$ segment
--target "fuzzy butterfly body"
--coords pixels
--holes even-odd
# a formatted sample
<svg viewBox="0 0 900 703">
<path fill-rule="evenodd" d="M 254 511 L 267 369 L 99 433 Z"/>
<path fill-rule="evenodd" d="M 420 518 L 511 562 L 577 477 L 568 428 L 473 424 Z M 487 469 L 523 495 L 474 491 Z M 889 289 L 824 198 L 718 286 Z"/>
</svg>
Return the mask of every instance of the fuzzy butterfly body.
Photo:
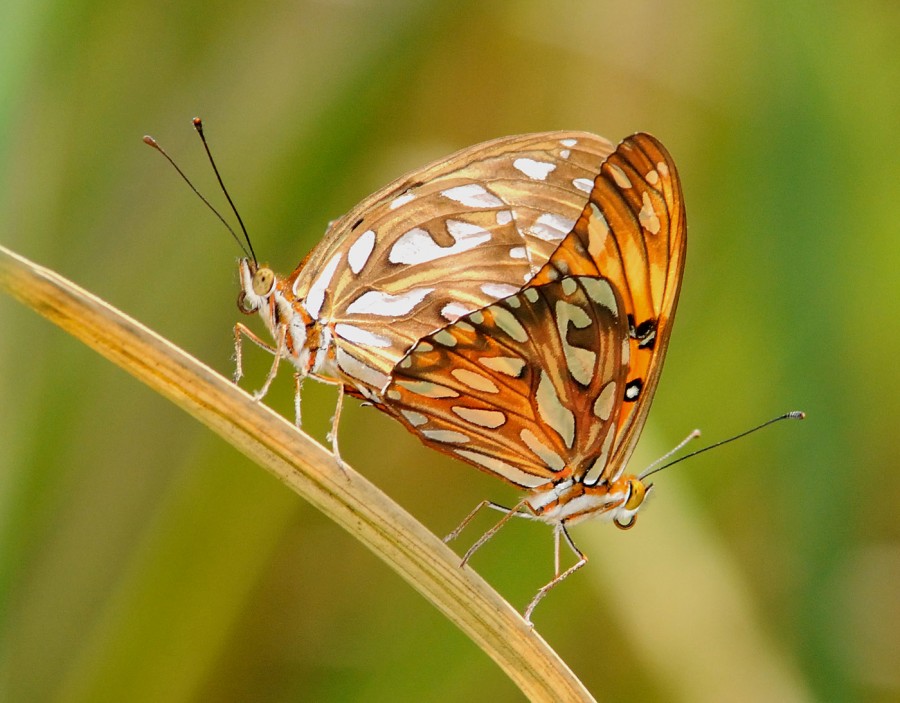
<svg viewBox="0 0 900 703">
<path fill-rule="evenodd" d="M 289 358 L 304 375 L 340 384 L 356 394 L 380 404 L 393 368 L 419 339 L 470 312 L 515 292 L 538 272 L 569 233 L 582 212 L 603 159 L 613 150 L 610 142 L 582 132 L 552 132 L 499 139 L 474 146 L 406 176 L 381 189 L 331 225 L 327 235 L 291 275 L 281 278 L 247 258 L 240 262 L 242 312 L 260 313 L 276 341 L 276 356 Z"/>
<path fill-rule="evenodd" d="M 632 525 L 649 487 L 624 471 L 644 423 L 660 374 L 681 284 L 686 244 L 686 226 L 681 187 L 673 161 L 664 147 L 650 135 L 636 134 L 623 141 L 601 166 L 589 198 L 573 228 L 537 274 L 520 290 L 421 338 L 394 369 L 385 394 L 386 408 L 429 446 L 456 457 L 528 491 L 523 502 L 507 512 L 554 524 L 557 548 L 557 577 L 542 589 L 526 610 L 526 619 L 545 592 L 587 561 L 568 536 L 565 527 L 588 517 L 605 516 L 624 529 Z M 579 558 L 578 564 L 561 574 L 558 565 L 558 542 L 561 533 Z M 496 527 L 472 547 L 465 559 L 495 531 Z"/>
</svg>

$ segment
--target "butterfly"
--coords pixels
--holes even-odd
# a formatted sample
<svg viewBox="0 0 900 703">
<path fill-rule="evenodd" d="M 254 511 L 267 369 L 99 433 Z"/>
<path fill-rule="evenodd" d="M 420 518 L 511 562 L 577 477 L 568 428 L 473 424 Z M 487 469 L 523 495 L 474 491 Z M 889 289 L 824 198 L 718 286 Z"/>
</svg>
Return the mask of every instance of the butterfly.
<svg viewBox="0 0 900 703">
<path fill-rule="evenodd" d="M 547 592 L 588 561 L 569 536 L 568 527 L 591 517 L 602 516 L 624 529 L 630 528 L 651 486 L 625 470 L 647 416 L 663 364 L 681 284 L 686 246 L 686 223 L 680 181 L 670 154 L 654 137 L 639 133 L 625 139 L 601 166 L 588 201 L 572 229 L 538 273 L 523 288 L 422 337 L 393 369 L 385 393 L 386 409 L 430 447 L 461 459 L 528 492 L 511 510 L 484 500 L 447 539 L 457 536 L 480 509 L 489 505 L 506 515 L 468 550 L 463 563 L 513 515 L 547 522 L 554 527 L 555 577 L 536 594 L 524 613 L 526 621 Z M 562 535 L 578 561 L 564 572 L 559 571 L 559 543 Z"/>
<path fill-rule="evenodd" d="M 600 165 L 614 147 L 608 140 L 583 132 L 549 132 L 508 137 L 475 145 L 404 176 L 371 195 L 331 225 L 323 239 L 289 276 L 281 277 L 249 256 L 239 261 L 239 309 L 248 315 L 259 314 L 275 341 L 271 346 L 243 324 L 235 325 L 236 381 L 242 376 L 241 341 L 245 337 L 274 354 L 273 366 L 255 398 L 265 395 L 283 357 L 297 367 L 296 417 L 300 424 L 299 385 L 306 376 L 338 386 L 339 394 L 331 432 L 334 453 L 338 461 L 337 428 L 344 391 L 381 407 L 392 369 L 418 340 L 469 313 L 517 291 L 540 270 L 574 226 L 587 201 Z"/>
</svg>

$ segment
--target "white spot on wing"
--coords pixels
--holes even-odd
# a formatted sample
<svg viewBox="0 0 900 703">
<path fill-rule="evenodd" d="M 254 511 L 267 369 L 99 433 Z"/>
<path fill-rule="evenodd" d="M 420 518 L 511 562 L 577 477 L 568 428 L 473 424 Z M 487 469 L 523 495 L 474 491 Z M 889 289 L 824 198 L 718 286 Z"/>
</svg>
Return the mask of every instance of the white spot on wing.
<svg viewBox="0 0 900 703">
<path fill-rule="evenodd" d="M 348 263 L 352 272 L 357 275 L 366 264 L 374 248 L 376 237 L 374 230 L 367 230 L 360 235 L 350 248 L 348 252 Z"/>
<path fill-rule="evenodd" d="M 577 189 L 589 194 L 592 192 L 594 184 L 593 180 L 586 178 L 577 178 L 572 181 L 572 183 Z"/>
<path fill-rule="evenodd" d="M 514 247 L 510 249 L 510 257 L 514 259 L 523 259 L 527 258 L 526 248 L 523 246 L 519 247 Z"/>
<path fill-rule="evenodd" d="M 325 293 L 334 275 L 341 257 L 341 252 L 337 252 L 321 271 L 310 287 L 304 305 L 307 311 L 313 319 L 318 319 L 324 300 Z"/>
<path fill-rule="evenodd" d="M 615 425 L 611 425 L 602 444 L 600 453 L 584 476 L 583 481 L 586 485 L 595 485 L 601 477 L 607 466 L 610 450 L 615 434 Z"/>
<path fill-rule="evenodd" d="M 599 209 L 595 203 L 591 202 L 591 214 L 588 224 L 588 251 L 596 260 L 600 253 L 604 251 L 606 239 L 609 234 L 609 226 L 604 215 Z"/>
<path fill-rule="evenodd" d="M 473 451 L 461 449 L 457 449 L 453 451 L 460 456 L 518 485 L 529 488 L 536 487 L 547 482 L 547 477 L 533 475 L 523 471 L 519 468 L 495 458 Z"/>
<path fill-rule="evenodd" d="M 517 357 L 482 357 L 478 359 L 480 364 L 493 371 L 499 372 L 515 378 L 519 377 L 525 366 L 525 361 Z"/>
<path fill-rule="evenodd" d="M 352 378 L 357 379 L 375 388 L 381 389 L 386 386 L 390 378 L 345 352 L 341 347 L 337 347 L 336 352 L 336 359 L 338 368 Z"/>
<path fill-rule="evenodd" d="M 529 430 L 526 428 L 521 430 L 520 437 L 527 447 L 531 451 L 550 469 L 557 472 L 562 471 L 565 467 L 565 463 L 561 456 L 552 449 L 544 444 Z"/>
<path fill-rule="evenodd" d="M 661 226 L 660 221 L 655 211 L 649 194 L 645 191 L 642 195 L 642 207 L 639 213 L 639 220 L 641 224 L 646 230 L 652 234 L 658 234 Z"/>
<path fill-rule="evenodd" d="M 573 138 L 568 138 L 566 139 L 560 140 L 560 144 L 564 146 L 569 148 L 574 147 L 577 143 L 577 139 Z"/>
<path fill-rule="evenodd" d="M 657 185 L 660 179 L 659 174 L 656 170 L 651 169 L 647 174 L 645 178 L 646 178 L 647 182 L 653 185 Z"/>
<path fill-rule="evenodd" d="M 414 194 L 407 192 L 393 200 L 390 204 L 389 207 L 391 210 L 396 209 L 406 204 L 416 198 Z"/>
<path fill-rule="evenodd" d="M 459 397 L 459 394 L 454 390 L 441 385 L 426 381 L 415 381 L 399 380 L 396 384 L 418 395 L 433 398 L 450 398 Z"/>
<path fill-rule="evenodd" d="M 622 189 L 628 189 L 632 187 L 632 183 L 622 168 L 615 164 L 610 164 L 609 166 L 613 179 L 618 187 Z"/>
<path fill-rule="evenodd" d="M 470 441 L 469 437 L 463 433 L 451 430 L 422 430 L 420 434 L 432 440 L 444 443 L 466 443 Z"/>
<path fill-rule="evenodd" d="M 454 322 L 459 318 L 469 313 L 470 309 L 460 303 L 450 302 L 441 309 L 440 315 L 449 322 Z"/>
<path fill-rule="evenodd" d="M 593 412 L 600 420 L 605 422 L 609 420 L 614 406 L 616 387 L 615 381 L 611 381 L 605 385 L 596 399 L 593 406 Z"/>
<path fill-rule="evenodd" d="M 506 421 L 506 417 L 504 413 L 500 411 L 467 407 L 463 406 L 452 406 L 451 409 L 457 416 L 470 423 L 478 426 L 493 429 L 502 426 Z"/>
<path fill-rule="evenodd" d="M 417 427 L 424 425 L 428 422 L 428 418 L 423 414 L 407 409 L 401 409 L 400 413 L 412 426 Z"/>
<path fill-rule="evenodd" d="M 452 347 L 456 346 L 456 338 L 451 333 L 446 330 L 441 330 L 430 336 L 437 343 L 447 347 Z"/>
<path fill-rule="evenodd" d="M 458 186 L 441 191 L 441 195 L 461 204 L 468 207 L 477 208 L 489 208 L 502 207 L 504 202 L 488 191 L 481 184 L 474 183 Z"/>
<path fill-rule="evenodd" d="M 539 216 L 530 229 L 531 233 L 541 239 L 547 241 L 557 241 L 563 239 L 573 228 L 575 224 L 575 220 L 568 219 L 554 213 L 545 213 Z"/>
<path fill-rule="evenodd" d="M 575 427 L 575 421 L 573 413 L 563 405 L 546 371 L 542 371 L 540 380 L 535 398 L 540 416 L 544 423 L 557 432 L 569 448 L 573 446 Z"/>
<path fill-rule="evenodd" d="M 497 299 L 505 298 L 505 297 L 513 295 L 518 291 L 517 287 L 509 284 L 493 283 L 485 283 L 480 286 L 480 289 L 487 295 Z"/>
<path fill-rule="evenodd" d="M 345 340 L 353 343 L 382 348 L 390 347 L 393 344 L 389 338 L 353 325 L 342 323 L 335 324 L 335 334 Z"/>
<path fill-rule="evenodd" d="M 495 324 L 503 331 L 513 339 L 521 343 L 528 341 L 529 337 L 526 330 L 510 311 L 495 305 L 488 307 L 488 309 L 493 315 Z"/>
<path fill-rule="evenodd" d="M 592 351 L 571 345 L 568 341 L 568 335 L 569 323 L 580 329 L 588 327 L 591 323 L 591 319 L 583 308 L 560 299 L 556 304 L 555 312 L 558 332 L 561 340 L 567 368 L 574 379 L 583 385 L 588 386 L 593 378 L 596 364 L 597 355 Z"/>
<path fill-rule="evenodd" d="M 496 223 L 502 226 L 509 224 L 513 220 L 513 215 L 511 211 L 507 210 L 503 210 L 496 213 Z"/>
<path fill-rule="evenodd" d="M 435 288 L 416 288 L 400 294 L 395 295 L 381 291 L 369 291 L 361 295 L 348 306 L 346 310 L 347 314 L 367 314 L 388 317 L 400 316 L 407 314 L 420 304 L 428 294 L 432 292 Z"/>
<path fill-rule="evenodd" d="M 455 243 L 448 247 L 442 247 L 435 241 L 427 230 L 417 227 L 406 232 L 397 239 L 391 248 L 388 258 L 391 263 L 400 264 L 420 264 L 467 251 L 491 239 L 491 233 L 479 226 L 465 222 L 450 219 L 446 223 L 448 231 Z"/>
<path fill-rule="evenodd" d="M 499 393 L 498 387 L 487 377 L 466 369 L 457 368 L 452 370 L 451 373 L 456 379 L 473 390 L 489 393 Z"/>
<path fill-rule="evenodd" d="M 618 316 L 618 310 L 615 295 L 609 283 L 604 279 L 600 279 L 588 277 L 580 277 L 579 280 L 590 298 L 595 302 L 607 308 L 613 315 Z"/>
<path fill-rule="evenodd" d="M 544 181 L 547 177 L 557 166 L 552 163 L 538 161 L 528 158 L 522 157 L 514 160 L 513 165 L 516 169 L 531 179 L 536 180 Z"/>
</svg>

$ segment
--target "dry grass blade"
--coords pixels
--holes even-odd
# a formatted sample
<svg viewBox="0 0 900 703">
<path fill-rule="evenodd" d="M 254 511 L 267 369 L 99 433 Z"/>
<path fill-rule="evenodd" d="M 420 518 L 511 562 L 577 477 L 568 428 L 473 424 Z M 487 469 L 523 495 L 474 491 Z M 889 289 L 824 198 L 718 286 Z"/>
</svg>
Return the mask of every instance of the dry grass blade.
<svg viewBox="0 0 900 703">
<path fill-rule="evenodd" d="M 132 319 L 53 272 L 36 265 L 0 246 L 0 287 L 186 410 L 323 512 L 366 545 L 442 611 L 499 665 L 521 690 L 533 701 L 591 701 L 591 695 L 549 646 L 527 626 L 518 613 L 469 568 L 459 569 L 459 558 L 425 528 L 366 479 L 348 468 L 349 478 L 338 469 L 328 451 L 220 375 Z"/>
</svg>

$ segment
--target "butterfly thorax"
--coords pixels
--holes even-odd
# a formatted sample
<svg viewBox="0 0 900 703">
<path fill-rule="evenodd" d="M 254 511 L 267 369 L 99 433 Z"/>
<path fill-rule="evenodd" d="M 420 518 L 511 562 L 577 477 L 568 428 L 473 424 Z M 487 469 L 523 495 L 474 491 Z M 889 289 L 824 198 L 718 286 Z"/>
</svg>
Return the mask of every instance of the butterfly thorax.
<svg viewBox="0 0 900 703">
<path fill-rule="evenodd" d="M 611 482 L 602 481 L 591 486 L 573 479 L 552 483 L 533 489 L 528 502 L 537 519 L 550 524 L 564 524 L 570 526 L 590 518 L 597 517 L 613 521 L 619 528 L 628 529 L 633 525 L 637 513 L 644 501 L 651 486 L 645 485 L 637 476 L 623 475 Z"/>
</svg>

